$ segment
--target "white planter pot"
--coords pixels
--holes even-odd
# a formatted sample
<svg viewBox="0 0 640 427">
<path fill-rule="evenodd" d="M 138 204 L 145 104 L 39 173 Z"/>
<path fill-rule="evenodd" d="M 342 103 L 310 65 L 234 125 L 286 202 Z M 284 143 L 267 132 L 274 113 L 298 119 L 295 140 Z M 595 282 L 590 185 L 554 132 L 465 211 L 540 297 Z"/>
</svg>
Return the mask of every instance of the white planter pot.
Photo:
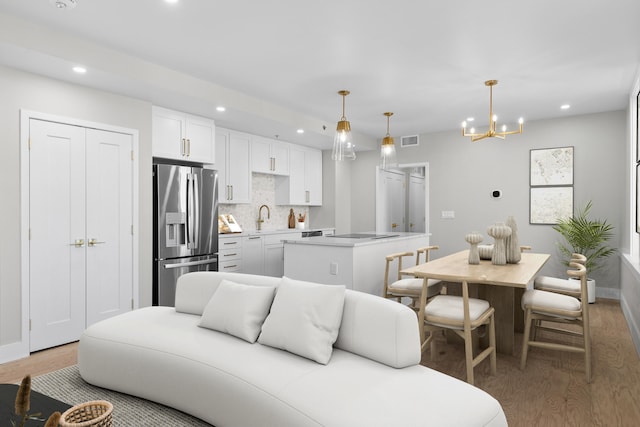
<svg viewBox="0 0 640 427">
<path fill-rule="evenodd" d="M 596 302 L 596 283 L 594 279 L 587 278 L 587 282 L 588 302 L 591 304 Z M 573 278 L 569 278 L 572 280 L 577 280 L 579 279 Z"/>
</svg>

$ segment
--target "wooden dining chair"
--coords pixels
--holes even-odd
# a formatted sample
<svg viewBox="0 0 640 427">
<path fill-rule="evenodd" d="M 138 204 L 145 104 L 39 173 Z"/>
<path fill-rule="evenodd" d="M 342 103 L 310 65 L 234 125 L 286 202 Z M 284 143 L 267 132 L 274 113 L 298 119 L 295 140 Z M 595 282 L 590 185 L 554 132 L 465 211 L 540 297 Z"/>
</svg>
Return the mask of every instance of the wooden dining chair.
<svg viewBox="0 0 640 427">
<path fill-rule="evenodd" d="M 568 278 L 566 279 L 548 276 L 537 276 L 534 280 L 534 289 L 537 289 L 552 292 L 560 293 L 566 295 L 572 296 L 577 298 L 581 298 L 581 286 L 580 281 Z M 580 263 L 578 264 L 586 265 L 587 258 L 583 255 L 578 253 L 573 253 L 570 262 Z"/>
<path fill-rule="evenodd" d="M 525 311 L 525 326 L 521 359 L 521 369 L 525 368 L 529 348 L 534 347 L 583 353 L 585 360 L 585 371 L 587 383 L 591 382 L 592 375 L 591 362 L 591 344 L 589 322 L 589 307 L 587 295 L 587 286 L 586 267 L 579 262 L 571 262 L 567 274 L 580 280 L 581 299 L 564 294 L 536 289 L 527 290 L 522 297 L 522 307 Z M 577 345 L 573 342 L 563 343 L 545 340 L 540 331 L 545 331 L 557 334 L 581 337 L 581 345 Z M 579 331 L 571 330 L 561 326 L 566 325 L 579 325 Z"/>
<path fill-rule="evenodd" d="M 424 316 L 425 332 L 429 332 L 425 345 L 429 344 L 432 360 L 437 354 L 435 337 L 437 332 L 448 329 L 453 331 L 464 340 L 465 350 L 465 358 L 467 382 L 474 385 L 474 367 L 490 356 L 491 374 L 496 375 L 496 344 L 494 308 L 487 301 L 469 297 L 468 285 L 465 280 L 462 284 L 462 296 L 444 295 L 437 295 L 428 302 L 424 310 Z M 489 331 L 489 346 L 474 357 L 473 348 L 472 331 L 486 324 Z"/>
<path fill-rule="evenodd" d="M 407 305 L 417 312 L 420 329 L 420 338 L 424 348 L 425 335 L 423 323 L 419 320 L 423 318 L 424 304 L 421 304 L 422 299 L 427 300 L 440 293 L 442 289 L 442 284 L 440 280 L 428 279 L 425 287 L 425 279 L 417 278 L 414 276 L 404 276 L 400 273 L 402 269 L 403 257 L 414 256 L 412 251 L 391 254 L 385 257 L 386 260 L 385 273 L 383 284 L 383 297 L 396 300 L 401 303 L 403 298 L 411 298 L 411 303 Z M 421 254 L 424 254 L 425 263 L 430 260 L 430 252 L 440 247 L 433 245 L 417 249 L 416 257 L 416 265 L 420 264 Z M 393 280 L 390 276 L 391 266 L 395 263 L 397 267 L 397 274 L 396 272 Z M 426 290 L 426 295 L 422 292 Z"/>
</svg>

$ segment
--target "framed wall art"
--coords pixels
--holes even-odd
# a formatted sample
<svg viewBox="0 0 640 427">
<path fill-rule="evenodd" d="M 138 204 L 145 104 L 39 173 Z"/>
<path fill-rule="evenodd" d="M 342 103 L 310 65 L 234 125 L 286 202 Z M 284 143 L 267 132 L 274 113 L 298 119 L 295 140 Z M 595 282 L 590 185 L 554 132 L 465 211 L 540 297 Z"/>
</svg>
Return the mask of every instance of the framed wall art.
<svg viewBox="0 0 640 427">
<path fill-rule="evenodd" d="M 530 149 L 530 224 L 552 225 L 557 223 L 559 219 L 573 215 L 573 193 L 574 173 L 573 169 L 574 147 L 558 147 L 543 149 Z"/>
</svg>

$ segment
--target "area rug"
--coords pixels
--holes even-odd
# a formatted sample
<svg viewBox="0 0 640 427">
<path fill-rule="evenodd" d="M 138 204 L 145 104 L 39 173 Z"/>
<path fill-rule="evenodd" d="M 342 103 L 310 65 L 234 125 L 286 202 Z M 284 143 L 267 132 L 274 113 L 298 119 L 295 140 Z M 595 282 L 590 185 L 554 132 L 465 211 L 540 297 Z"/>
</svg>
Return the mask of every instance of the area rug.
<svg viewBox="0 0 640 427">
<path fill-rule="evenodd" d="M 80 376 L 77 365 L 66 368 L 36 377 L 32 379 L 32 389 L 69 404 L 74 405 L 93 400 L 106 400 L 112 403 L 114 407 L 113 416 L 113 427 L 135 427 L 182 426 L 211 427 L 211 425 L 201 420 L 171 408 L 142 399 L 87 384 Z"/>
</svg>

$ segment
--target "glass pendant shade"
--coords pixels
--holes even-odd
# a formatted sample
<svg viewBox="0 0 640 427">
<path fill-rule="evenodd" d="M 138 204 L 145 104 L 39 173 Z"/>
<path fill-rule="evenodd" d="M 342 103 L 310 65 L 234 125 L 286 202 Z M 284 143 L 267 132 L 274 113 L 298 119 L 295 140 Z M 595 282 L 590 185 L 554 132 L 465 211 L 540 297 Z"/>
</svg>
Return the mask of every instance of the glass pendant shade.
<svg viewBox="0 0 640 427">
<path fill-rule="evenodd" d="M 391 168 L 398 166 L 394 140 L 392 137 L 387 136 L 383 140 L 381 147 L 380 164 L 381 169 L 385 170 Z"/>
<path fill-rule="evenodd" d="M 342 96 L 342 115 L 340 120 L 337 124 L 332 151 L 332 160 L 336 161 L 351 160 L 355 160 L 356 157 L 351 132 L 350 122 L 345 117 L 345 97 L 351 92 L 344 90 L 342 90 L 337 93 Z"/>
<path fill-rule="evenodd" d="M 389 129 L 389 123 L 390 117 L 394 114 L 391 112 L 385 112 L 384 114 L 387 118 L 387 132 L 385 136 L 382 141 L 380 155 L 380 168 L 384 170 L 391 168 L 398 167 L 397 159 L 395 147 L 394 138 L 390 136 Z"/>
<path fill-rule="evenodd" d="M 334 140 L 332 154 L 332 160 L 336 161 L 349 160 L 354 160 L 356 157 L 353 144 L 350 125 L 349 121 L 345 120 L 341 120 L 338 122 Z"/>
</svg>

